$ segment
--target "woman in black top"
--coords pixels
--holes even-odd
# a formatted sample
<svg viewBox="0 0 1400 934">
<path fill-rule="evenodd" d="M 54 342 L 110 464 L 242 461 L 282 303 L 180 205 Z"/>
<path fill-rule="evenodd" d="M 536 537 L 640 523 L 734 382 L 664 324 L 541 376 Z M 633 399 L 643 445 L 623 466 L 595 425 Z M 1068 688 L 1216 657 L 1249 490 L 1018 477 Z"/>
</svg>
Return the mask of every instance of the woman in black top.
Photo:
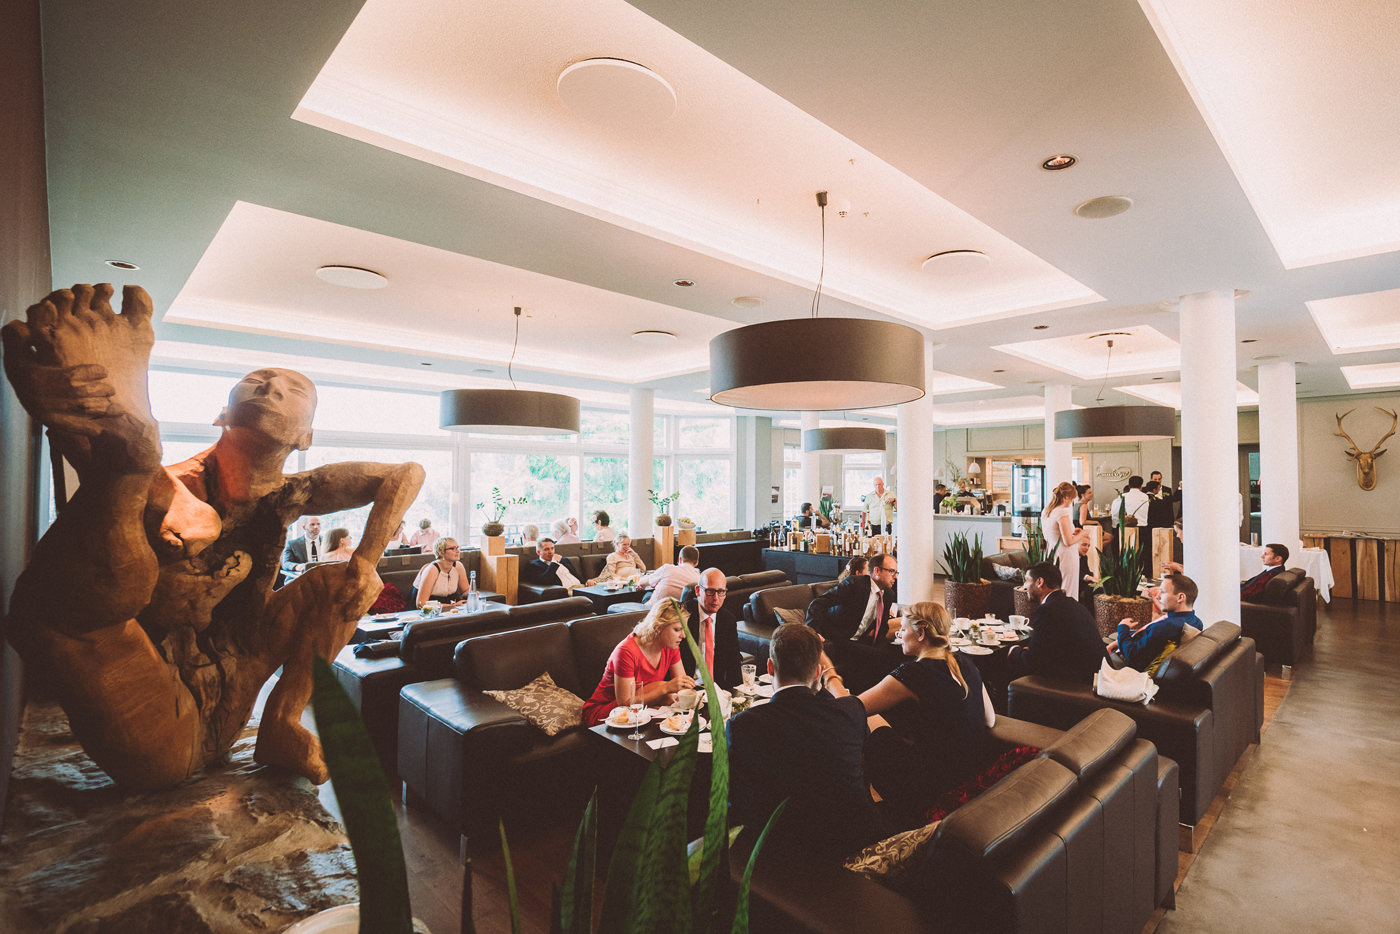
<svg viewBox="0 0 1400 934">
<path fill-rule="evenodd" d="M 952 621 L 943 606 L 932 602 L 920 602 L 906 609 L 898 639 L 909 660 L 859 697 L 870 715 L 883 714 L 888 723 L 881 725 L 881 717 L 872 718 L 874 730 L 866 745 L 867 775 L 891 812 L 890 816 L 905 827 L 922 824 L 924 811 L 943 793 L 978 771 L 989 758 L 988 729 L 995 721 L 995 714 L 977 668 L 968 658 L 954 651 L 947 642 Z"/>
</svg>

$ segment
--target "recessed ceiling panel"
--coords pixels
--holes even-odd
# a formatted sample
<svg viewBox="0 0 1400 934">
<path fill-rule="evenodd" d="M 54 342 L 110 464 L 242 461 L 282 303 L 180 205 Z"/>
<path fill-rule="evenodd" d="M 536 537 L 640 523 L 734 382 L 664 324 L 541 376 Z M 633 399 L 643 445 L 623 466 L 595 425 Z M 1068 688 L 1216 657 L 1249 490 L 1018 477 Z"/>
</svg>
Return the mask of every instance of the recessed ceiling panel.
<svg viewBox="0 0 1400 934">
<path fill-rule="evenodd" d="M 1388 388 L 1400 386 L 1400 362 L 1352 366 L 1344 366 L 1340 368 L 1350 387 L 1355 390 L 1362 390 Z"/>
<path fill-rule="evenodd" d="M 1119 391 L 1131 394 L 1147 401 L 1178 409 L 1182 408 L 1182 384 L 1178 382 L 1155 382 L 1146 384 L 1119 386 L 1115 387 Z M 1236 399 L 1237 407 L 1259 405 L 1259 394 L 1242 383 L 1236 382 Z"/>
<path fill-rule="evenodd" d="M 1110 335 L 1103 332 L 1078 334 L 1064 337 L 997 345 L 993 348 L 1074 376 L 1082 383 L 1134 375 L 1178 370 L 1180 366 L 1180 346 L 1150 326 L 1139 325 L 1115 329 Z M 1113 341 L 1111 352 L 1108 346 L 1109 339 Z"/>
<path fill-rule="evenodd" d="M 932 418 L 935 426 L 959 426 L 1008 422 L 1043 421 L 1045 414 L 1045 400 L 1038 396 L 1019 396 L 934 405 Z"/>
<path fill-rule="evenodd" d="M 1271 0 L 1139 0 L 1251 202 L 1286 268 L 1306 266 L 1400 249 L 1400 176 L 1394 155 L 1400 150 L 1400 121 L 1396 117 L 1395 88 L 1400 71 L 1400 4 L 1359 0 L 1280 4 Z"/>
<path fill-rule="evenodd" d="M 1306 305 L 1325 341 L 1334 354 L 1342 354 L 1400 348 L 1400 288 L 1384 291 L 1309 301 Z"/>
<path fill-rule="evenodd" d="M 515 322 L 513 306 L 523 306 L 514 367 L 629 382 L 643 381 L 707 369 L 709 340 L 729 326 L 724 320 L 402 240 L 239 201 L 235 205 L 166 314 L 165 322 L 246 331 L 506 365 L 511 356 Z M 367 290 L 339 287 L 317 278 L 316 269 L 329 264 L 370 265 L 388 279 L 385 289 Z M 630 339 L 634 331 L 659 328 L 675 333 L 679 339 L 665 347 L 640 348 Z"/>
<path fill-rule="evenodd" d="M 480 0 L 369 0 L 293 113 L 298 120 L 582 212 L 790 283 L 810 285 L 819 277 L 823 238 L 815 192 L 828 190 L 824 289 L 828 294 L 932 329 L 1100 301 L 1100 296 L 693 43 L 620 0 Z M 606 57 L 635 63 L 675 90 L 675 113 L 664 121 L 644 120 L 619 128 L 616 119 L 590 119 L 567 107 L 557 91 L 560 73 L 581 61 Z M 936 277 L 920 269 L 928 255 L 952 250 L 975 250 L 987 256 L 985 267 L 958 278 Z"/>
</svg>

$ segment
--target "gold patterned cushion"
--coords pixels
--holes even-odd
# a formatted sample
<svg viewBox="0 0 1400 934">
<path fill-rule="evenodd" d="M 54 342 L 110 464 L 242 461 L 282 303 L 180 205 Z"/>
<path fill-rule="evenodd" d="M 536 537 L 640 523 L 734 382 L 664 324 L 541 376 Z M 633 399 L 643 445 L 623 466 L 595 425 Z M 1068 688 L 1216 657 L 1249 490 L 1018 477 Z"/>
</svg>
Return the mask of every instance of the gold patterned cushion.
<svg viewBox="0 0 1400 934">
<path fill-rule="evenodd" d="M 569 691 L 556 685 L 549 674 L 545 673 L 520 689 L 505 691 L 484 691 L 483 693 L 515 709 L 548 735 L 553 736 L 564 730 L 580 726 L 582 722 L 583 701 Z"/>
<path fill-rule="evenodd" d="M 873 880 L 896 886 L 903 880 L 921 846 L 932 840 L 940 822 L 933 822 L 908 831 L 902 832 L 877 842 L 843 861 L 844 868 Z"/>
<path fill-rule="evenodd" d="M 778 625 L 791 624 L 805 624 L 806 615 L 806 611 L 802 609 L 795 609 L 775 608 L 774 612 L 778 619 Z"/>
<path fill-rule="evenodd" d="M 1146 670 L 1146 674 L 1150 677 L 1154 677 L 1158 670 L 1170 655 L 1175 651 L 1178 646 L 1177 642 L 1168 642 L 1159 654 L 1149 665 Z"/>
</svg>

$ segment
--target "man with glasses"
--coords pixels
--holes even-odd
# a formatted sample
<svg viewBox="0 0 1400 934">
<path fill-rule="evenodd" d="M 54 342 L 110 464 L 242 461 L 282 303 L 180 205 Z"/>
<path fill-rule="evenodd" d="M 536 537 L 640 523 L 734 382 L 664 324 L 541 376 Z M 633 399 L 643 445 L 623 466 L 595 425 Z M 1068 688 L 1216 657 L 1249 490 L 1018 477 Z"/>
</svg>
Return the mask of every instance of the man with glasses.
<svg viewBox="0 0 1400 934">
<path fill-rule="evenodd" d="M 870 558 L 868 576 L 851 576 L 809 603 L 806 620 L 824 639 L 826 652 L 840 669 L 852 691 L 857 693 L 873 685 L 900 663 L 902 652 L 894 642 L 901 625 L 893 614 L 898 571 L 895 556 L 884 554 Z"/>
<path fill-rule="evenodd" d="M 740 659 L 736 618 L 723 605 L 727 595 L 726 578 L 723 572 L 715 567 L 701 572 L 694 595 L 683 604 L 688 620 L 688 626 L 706 660 L 706 667 L 713 676 L 717 687 L 731 689 L 741 682 Z M 689 651 L 683 647 L 681 654 L 683 666 L 687 674 L 695 675 L 695 660 Z"/>
</svg>

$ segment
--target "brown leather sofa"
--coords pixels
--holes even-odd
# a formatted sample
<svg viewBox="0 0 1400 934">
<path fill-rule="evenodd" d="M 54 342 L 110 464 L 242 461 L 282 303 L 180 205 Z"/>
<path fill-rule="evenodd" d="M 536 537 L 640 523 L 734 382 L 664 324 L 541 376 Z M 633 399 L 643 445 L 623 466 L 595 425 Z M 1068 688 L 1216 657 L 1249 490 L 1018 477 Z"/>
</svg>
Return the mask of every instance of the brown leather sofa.
<svg viewBox="0 0 1400 934">
<path fill-rule="evenodd" d="M 775 573 L 763 571 L 760 544 L 752 538 L 727 539 L 696 543 L 701 555 L 700 568 L 718 567 L 728 575 L 748 577 L 758 573 Z M 612 544 L 587 542 L 557 546 L 558 553 L 567 556 L 578 571 L 581 580 L 585 582 L 596 577 L 602 572 L 607 556 L 613 549 Z M 522 576 L 518 590 L 518 600 L 522 603 L 559 598 L 567 595 L 565 589 L 561 587 L 526 583 Z M 634 540 L 634 547 L 638 549 L 649 569 L 653 569 L 651 558 L 653 547 L 653 539 Z M 521 567 L 538 557 L 535 547 L 506 549 L 511 552 L 521 554 Z M 784 579 L 779 571 L 779 579 Z"/>
<path fill-rule="evenodd" d="M 1061 729 L 1074 725 L 1095 709 L 1108 708 L 1120 711 L 1137 722 L 1138 734 L 1179 764 L 1181 792 L 1179 821 L 1193 827 L 1201 818 L 1249 743 L 1258 743 L 1263 720 L 1263 660 L 1251 638 L 1242 637 L 1238 625 L 1219 621 L 1176 649 L 1158 671 L 1159 693 L 1149 705 L 1108 700 L 1094 694 L 1091 687 L 1041 676 L 1028 676 L 1013 680 L 1008 691 L 1010 716 Z"/>
<path fill-rule="evenodd" d="M 412 554 L 380 558 L 376 569 L 383 582 L 396 588 L 402 597 L 407 607 L 411 608 L 415 606 L 416 591 L 413 585 L 421 568 L 435 558 L 432 554 Z M 461 552 L 461 560 L 468 573 L 479 572 L 479 551 L 472 549 Z M 482 599 L 490 602 L 505 603 L 504 595 L 489 591 L 479 591 Z"/>
<path fill-rule="evenodd" d="M 1064 732 L 1000 717 L 992 735 L 1005 746 L 1034 745 L 1044 752 L 944 819 L 898 892 L 830 863 L 781 847 L 759 857 L 752 882 L 750 924 L 752 930 L 832 933 L 859 930 L 966 932 L 1061 932 L 1068 934 L 1138 934 L 1159 905 L 1171 906 L 1177 866 L 1177 765 L 1135 734 L 1136 724 L 1118 711 L 1099 710 Z M 745 867 L 747 854 L 729 862 L 736 877 Z"/>
<path fill-rule="evenodd" d="M 598 616 L 479 636 L 460 642 L 455 651 L 452 677 L 407 685 L 402 689 L 399 707 L 398 751 L 399 773 L 406 787 L 466 838 L 495 838 L 498 817 L 543 796 L 555 799 L 565 795 L 587 797 L 598 775 L 599 749 L 581 726 L 549 737 L 513 709 L 481 692 L 520 688 L 547 671 L 559 686 L 584 699 L 597 687 L 611 652 L 644 615 L 636 613 Z"/>
<path fill-rule="evenodd" d="M 1016 612 L 1014 603 L 1013 590 L 1020 585 L 1020 580 L 1010 581 L 1001 579 L 994 568 L 999 567 L 1011 567 L 1023 572 L 1030 566 L 1024 551 L 1014 551 L 984 556 L 982 563 L 982 578 L 990 584 L 990 611 L 999 618 L 1004 620 Z"/>
<path fill-rule="evenodd" d="M 1259 601 L 1241 601 L 1242 633 L 1254 639 L 1267 664 L 1292 666 L 1302 658 L 1312 645 L 1316 634 L 1317 593 L 1314 581 L 1299 569 L 1287 569 L 1269 581 Z"/>
<path fill-rule="evenodd" d="M 405 627 L 397 656 L 358 659 L 349 645 L 337 655 L 332 670 L 361 714 L 386 773 L 393 776 L 396 772 L 399 691 L 403 685 L 451 676 L 453 653 L 458 643 L 470 636 L 592 615 L 592 605 L 586 598 L 578 597 L 523 606 L 507 606 L 462 617 L 421 619 L 412 621 Z"/>
<path fill-rule="evenodd" d="M 726 577 L 726 588 L 727 592 L 723 607 L 735 616 L 736 621 L 741 619 L 745 607 L 752 594 L 760 590 L 787 585 L 789 582 L 782 571 L 760 571 L 755 573 Z M 650 608 L 648 604 L 640 602 L 617 603 L 609 608 L 608 613 L 646 612 Z M 681 598 L 684 603 L 694 596 L 694 586 L 688 586 L 682 592 Z"/>
<path fill-rule="evenodd" d="M 797 584 L 762 588 L 752 593 L 743 608 L 742 618 L 738 626 L 740 651 L 753 655 L 761 671 L 765 668 L 768 657 L 768 645 L 773 632 L 780 623 L 774 611 L 780 608 L 805 611 L 812 600 L 836 585 L 836 580 L 812 584 Z M 783 572 L 769 572 L 777 575 Z"/>
</svg>

